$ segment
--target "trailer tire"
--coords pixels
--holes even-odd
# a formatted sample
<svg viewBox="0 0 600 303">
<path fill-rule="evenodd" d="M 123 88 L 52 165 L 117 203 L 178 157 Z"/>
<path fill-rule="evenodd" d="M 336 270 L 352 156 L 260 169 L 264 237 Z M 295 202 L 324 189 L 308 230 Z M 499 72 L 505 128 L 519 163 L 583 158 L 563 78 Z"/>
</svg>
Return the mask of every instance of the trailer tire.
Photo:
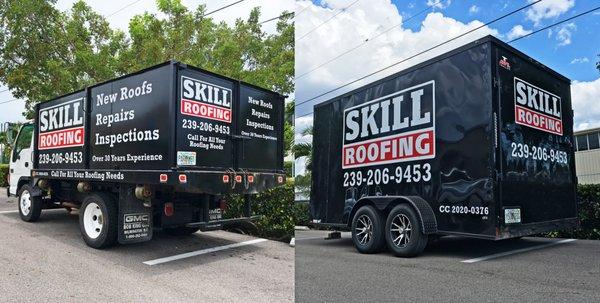
<svg viewBox="0 0 600 303">
<path fill-rule="evenodd" d="M 82 205 L 79 212 L 79 223 L 82 236 L 86 244 L 91 247 L 98 249 L 112 246 L 117 242 L 118 234 L 118 209 L 117 202 L 109 195 L 102 193 L 94 193 L 86 196 L 83 201 Z"/>
<path fill-rule="evenodd" d="M 181 227 L 168 228 L 164 228 L 165 233 L 166 233 L 172 236 L 187 236 L 199 231 L 200 228 L 195 227 L 179 226 Z"/>
<path fill-rule="evenodd" d="M 41 196 L 31 196 L 32 189 L 30 185 L 26 184 L 20 187 L 18 195 L 19 213 L 22 220 L 28 222 L 34 222 L 38 220 L 41 214 L 43 204 Z"/>
<path fill-rule="evenodd" d="M 417 214 L 413 208 L 407 204 L 400 204 L 393 208 L 388 215 L 385 226 L 385 237 L 388 247 L 393 254 L 400 257 L 412 257 L 416 256 L 422 252 L 426 246 L 428 241 L 428 236 L 423 233 L 422 227 Z"/>
<path fill-rule="evenodd" d="M 354 215 L 352 221 L 352 238 L 355 248 L 361 253 L 366 254 L 370 254 L 378 252 L 381 250 L 385 242 L 383 232 L 383 224 L 381 216 L 373 206 L 367 205 L 359 208 Z"/>
</svg>

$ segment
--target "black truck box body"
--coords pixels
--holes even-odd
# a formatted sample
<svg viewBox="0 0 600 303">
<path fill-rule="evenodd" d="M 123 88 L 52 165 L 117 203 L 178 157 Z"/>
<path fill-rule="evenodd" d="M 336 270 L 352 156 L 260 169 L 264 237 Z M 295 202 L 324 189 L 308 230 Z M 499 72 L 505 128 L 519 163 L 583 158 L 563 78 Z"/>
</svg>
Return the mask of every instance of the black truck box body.
<svg viewBox="0 0 600 303">
<path fill-rule="evenodd" d="M 391 196 L 418 196 L 424 199 L 434 212 L 438 233 L 459 234 L 496 239 L 518 236 L 573 226 L 576 222 L 576 181 L 573 142 L 573 121 L 569 80 L 495 38 L 489 36 L 315 106 L 314 110 L 313 165 L 310 211 L 313 222 L 341 227 L 349 224 L 353 207 L 361 198 Z"/>
<path fill-rule="evenodd" d="M 215 193 L 231 192 L 254 193 L 283 183 L 283 132 L 284 96 L 274 92 L 177 62 L 171 61 L 105 82 L 37 105 L 34 174 L 37 177 L 165 185 L 175 185 L 180 191 Z"/>
</svg>

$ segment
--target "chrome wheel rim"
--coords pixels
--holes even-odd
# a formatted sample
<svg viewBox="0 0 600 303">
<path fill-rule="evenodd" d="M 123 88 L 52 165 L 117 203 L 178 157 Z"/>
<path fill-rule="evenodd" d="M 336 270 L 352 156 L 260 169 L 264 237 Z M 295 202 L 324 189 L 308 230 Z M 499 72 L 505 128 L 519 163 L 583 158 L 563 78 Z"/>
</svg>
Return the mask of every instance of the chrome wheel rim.
<svg viewBox="0 0 600 303">
<path fill-rule="evenodd" d="M 403 214 L 397 214 L 393 219 L 391 223 L 390 232 L 391 238 L 394 245 L 398 247 L 406 247 L 410 241 L 412 233 L 412 225 L 409 218 Z"/>
<path fill-rule="evenodd" d="M 26 216 L 30 213 L 31 209 L 31 197 L 30 193 L 26 190 L 24 190 L 21 194 L 19 201 L 21 213 L 25 216 Z"/>
<path fill-rule="evenodd" d="M 355 229 L 356 231 L 356 237 L 360 245 L 366 245 L 372 240 L 373 236 L 373 224 L 371 219 L 366 215 L 362 215 L 358 217 L 357 222 Z"/>
<path fill-rule="evenodd" d="M 102 212 L 98 204 L 93 202 L 89 203 L 85 209 L 83 216 L 84 229 L 88 237 L 95 239 L 101 234 L 104 223 L 104 220 Z"/>
</svg>

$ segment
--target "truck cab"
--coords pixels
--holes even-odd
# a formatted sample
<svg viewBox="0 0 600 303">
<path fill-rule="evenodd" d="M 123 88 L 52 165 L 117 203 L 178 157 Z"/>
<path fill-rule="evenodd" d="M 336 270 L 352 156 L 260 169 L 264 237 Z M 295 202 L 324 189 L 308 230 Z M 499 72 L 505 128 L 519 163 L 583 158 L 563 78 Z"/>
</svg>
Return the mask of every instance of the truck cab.
<svg viewBox="0 0 600 303">
<path fill-rule="evenodd" d="M 14 146 L 10 156 L 9 173 L 9 181 L 8 196 L 17 195 L 22 185 L 30 182 L 31 178 L 31 171 L 33 164 L 33 149 L 34 127 L 33 123 L 29 122 L 22 125 L 14 142 Z"/>
</svg>

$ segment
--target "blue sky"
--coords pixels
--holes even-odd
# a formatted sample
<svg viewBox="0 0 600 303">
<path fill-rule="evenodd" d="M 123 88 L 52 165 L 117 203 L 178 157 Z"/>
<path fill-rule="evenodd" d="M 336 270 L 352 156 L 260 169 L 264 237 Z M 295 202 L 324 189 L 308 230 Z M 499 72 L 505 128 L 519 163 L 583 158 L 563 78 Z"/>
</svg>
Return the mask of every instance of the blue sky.
<svg viewBox="0 0 600 303">
<path fill-rule="evenodd" d="M 560 45 L 556 38 L 556 33 L 560 26 L 555 28 L 551 31 L 547 30 L 515 42 L 511 45 L 532 57 L 571 79 L 581 81 L 588 81 L 598 78 L 600 74 L 595 67 L 600 51 L 600 9 L 595 15 L 592 13 L 573 20 L 576 29 L 571 30 L 571 43 L 566 45 Z M 446 15 L 462 22 L 468 22 L 475 19 L 486 22 L 525 5 L 529 1 L 469 1 L 453 0 L 445 9 L 437 9 Z M 518 13 L 491 25 L 492 28 L 498 29 L 501 34 L 507 33 L 516 25 L 522 25 L 525 30 L 534 30 L 580 13 L 600 5 L 600 1 L 588 0 L 576 0 L 572 8 L 565 13 L 558 16 L 542 20 L 537 26 L 529 19 L 524 11 Z M 403 16 L 410 16 L 427 7 L 426 1 L 404 1 L 396 0 L 392 2 Z M 408 22 L 405 26 L 417 31 L 425 17 L 425 13 Z M 571 62 L 575 59 L 586 60 L 581 58 L 588 58 L 589 62 Z M 506 41 L 508 37 L 499 37 Z"/>
</svg>

